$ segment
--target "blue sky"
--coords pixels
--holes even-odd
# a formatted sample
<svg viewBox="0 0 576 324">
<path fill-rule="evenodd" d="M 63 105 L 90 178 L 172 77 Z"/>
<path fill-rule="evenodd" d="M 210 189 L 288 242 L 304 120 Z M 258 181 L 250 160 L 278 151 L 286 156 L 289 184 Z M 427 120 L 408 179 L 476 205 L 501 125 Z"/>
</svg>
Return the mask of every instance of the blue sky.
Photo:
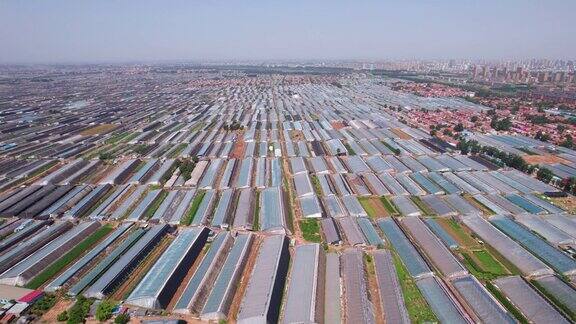
<svg viewBox="0 0 576 324">
<path fill-rule="evenodd" d="M 575 22 L 576 0 L 476 0 L 419 1 L 415 0 L 348 1 L 300 0 L 273 1 L 165 0 L 112 1 L 102 0 L 0 0 L 0 63 L 45 63 L 174 60 L 237 60 L 332 59 L 402 59 L 475 58 L 498 59 L 533 58 L 576 58 L 576 26 Z"/>
</svg>

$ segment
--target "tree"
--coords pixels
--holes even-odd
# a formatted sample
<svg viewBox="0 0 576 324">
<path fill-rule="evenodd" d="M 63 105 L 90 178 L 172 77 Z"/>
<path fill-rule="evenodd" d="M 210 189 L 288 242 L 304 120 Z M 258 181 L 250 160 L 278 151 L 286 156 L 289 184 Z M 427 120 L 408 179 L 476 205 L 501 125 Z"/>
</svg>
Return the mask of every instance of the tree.
<svg viewBox="0 0 576 324">
<path fill-rule="evenodd" d="M 549 118 L 544 115 L 532 115 L 527 117 L 533 124 L 546 124 L 551 122 Z"/>
<path fill-rule="evenodd" d="M 470 120 L 472 123 L 476 123 L 479 119 L 478 116 L 475 115 L 471 117 Z"/>
<path fill-rule="evenodd" d="M 57 321 L 63 322 L 68 320 L 68 313 L 65 309 L 64 311 L 58 314 L 57 317 Z"/>
<path fill-rule="evenodd" d="M 494 129 L 498 131 L 505 131 L 510 129 L 512 125 L 512 123 L 509 117 L 507 117 L 499 121 L 495 115 L 492 119 L 490 126 Z"/>
<path fill-rule="evenodd" d="M 573 139 L 571 135 L 566 135 L 565 140 L 559 145 L 568 148 L 573 148 L 574 144 Z"/>
<path fill-rule="evenodd" d="M 550 137 L 549 135 L 544 133 L 540 130 L 536 133 L 535 138 L 536 139 L 545 142 L 547 142 L 548 141 Z"/>
<path fill-rule="evenodd" d="M 553 172 L 549 169 L 544 167 L 540 167 L 537 173 L 537 178 L 542 181 L 546 183 L 549 183 L 552 179 L 554 176 Z"/>
<path fill-rule="evenodd" d="M 572 193 L 576 190 L 576 179 L 575 177 L 571 177 L 569 178 L 564 180 L 562 184 L 563 190 L 567 192 Z"/>
<path fill-rule="evenodd" d="M 133 150 L 136 154 L 143 155 L 145 155 L 148 150 L 148 146 L 144 144 L 140 144 L 136 146 L 135 146 Z"/>
<path fill-rule="evenodd" d="M 91 305 L 93 301 L 84 297 L 85 296 L 79 296 L 75 304 L 69 309 L 67 323 L 69 324 L 84 323 L 85 319 L 89 312 Z"/>
<path fill-rule="evenodd" d="M 463 139 L 464 140 L 459 141 L 457 145 L 457 148 L 460 150 L 461 154 L 466 155 L 470 152 L 469 146 L 470 148 L 469 143 L 471 143 L 467 141 Z"/>
<path fill-rule="evenodd" d="M 122 313 L 117 316 L 114 321 L 115 324 L 125 324 L 129 322 L 130 320 L 130 315 L 126 313 Z"/>
<path fill-rule="evenodd" d="M 566 126 L 562 124 L 558 124 L 556 128 L 559 133 L 563 133 L 566 129 Z"/>
<path fill-rule="evenodd" d="M 112 316 L 113 310 L 116 305 L 116 304 L 109 300 L 103 300 L 97 307 L 95 316 L 97 320 L 103 322 L 108 320 L 113 317 Z"/>
<path fill-rule="evenodd" d="M 454 131 L 458 132 L 462 132 L 464 129 L 464 127 L 462 123 L 458 123 L 454 128 Z"/>
<path fill-rule="evenodd" d="M 113 156 L 110 152 L 104 152 L 99 154 L 99 158 L 101 161 L 105 161 L 110 160 L 114 157 Z"/>
</svg>

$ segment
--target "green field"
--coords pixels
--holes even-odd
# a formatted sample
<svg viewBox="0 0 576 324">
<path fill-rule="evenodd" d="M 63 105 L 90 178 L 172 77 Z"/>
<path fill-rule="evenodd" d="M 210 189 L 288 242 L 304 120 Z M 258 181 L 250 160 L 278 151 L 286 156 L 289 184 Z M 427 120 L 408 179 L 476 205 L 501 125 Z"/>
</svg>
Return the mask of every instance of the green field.
<svg viewBox="0 0 576 324">
<path fill-rule="evenodd" d="M 505 275 L 508 273 L 504 267 L 486 250 L 476 250 L 472 252 L 476 258 L 481 264 L 481 266 L 484 271 L 492 273 L 498 275 Z"/>
<path fill-rule="evenodd" d="M 460 225 L 460 224 L 453 219 L 438 218 L 437 220 L 439 224 L 443 225 L 443 228 L 460 243 L 463 247 L 474 247 L 479 245 L 470 235 L 468 235 Z"/>
<path fill-rule="evenodd" d="M 187 146 L 187 144 L 183 143 L 181 143 L 171 150 L 168 155 L 168 158 L 177 158 L 180 154 Z"/>
<path fill-rule="evenodd" d="M 282 177 L 283 186 L 285 191 L 285 193 L 287 196 L 287 220 L 286 218 L 288 229 L 292 232 L 294 232 L 294 204 L 295 206 L 294 197 L 291 188 L 287 179 L 287 177 Z"/>
<path fill-rule="evenodd" d="M 472 196 L 468 194 L 463 194 L 463 196 L 462 197 L 469 202 L 474 206 L 482 210 L 485 215 L 493 215 L 496 213 L 479 201 L 477 200 Z"/>
<path fill-rule="evenodd" d="M 260 229 L 260 222 L 259 218 L 260 214 L 260 205 L 259 201 L 260 193 L 261 192 L 257 191 L 255 193 L 255 200 L 256 204 L 254 210 L 253 230 L 255 231 L 259 231 Z"/>
<path fill-rule="evenodd" d="M 394 205 L 386 196 L 382 196 L 381 198 L 380 196 L 380 201 L 381 201 L 385 208 L 390 214 L 394 215 L 398 215 L 399 213 L 397 209 Z"/>
<path fill-rule="evenodd" d="M 351 147 L 348 143 L 345 143 L 344 145 L 347 151 L 348 151 L 348 155 L 352 155 L 350 156 L 356 155 L 356 153 Z"/>
<path fill-rule="evenodd" d="M 113 230 L 111 225 L 108 224 L 98 229 L 55 262 L 44 270 L 29 282 L 26 287 L 30 289 L 38 289 L 43 284 L 61 271 L 69 264 L 77 259 L 97 242 Z"/>
<path fill-rule="evenodd" d="M 307 241 L 317 243 L 321 243 L 320 226 L 318 220 L 314 219 L 305 219 L 300 221 L 300 228 L 302 232 L 303 238 Z"/>
<path fill-rule="evenodd" d="M 145 212 L 142 219 L 146 219 L 147 220 L 151 218 L 164 200 L 168 194 L 168 192 L 166 191 L 162 191 L 153 203 Z"/>
<path fill-rule="evenodd" d="M 435 215 L 434 211 L 429 208 L 421 199 L 420 197 L 416 196 L 411 196 L 410 198 L 417 206 L 423 213 L 426 216 L 431 216 Z"/>
<path fill-rule="evenodd" d="M 315 175 L 311 175 L 311 177 L 310 178 L 315 192 L 318 196 L 322 196 L 322 191 L 320 183 L 318 177 Z"/>
<path fill-rule="evenodd" d="M 437 318 L 417 287 L 415 282 L 412 277 L 408 274 L 407 270 L 402 262 L 393 250 L 392 253 L 396 270 L 401 287 L 405 303 L 411 322 L 416 323 L 435 322 L 439 322 Z"/>
<path fill-rule="evenodd" d="M 489 271 L 484 269 L 484 264 L 480 264 L 475 260 L 478 260 L 474 258 L 467 252 L 460 252 L 464 259 L 463 263 L 468 270 L 481 281 L 488 281 L 499 277 L 508 273 L 501 267 L 502 272 L 495 272 Z M 488 253 L 485 251 L 475 251 L 471 253 L 482 252 Z M 495 264 L 497 264 L 495 260 L 492 259 Z M 487 254 L 490 258 L 492 257 L 488 254 Z M 496 269 L 496 266 L 492 267 Z"/>
<path fill-rule="evenodd" d="M 369 217 L 374 218 L 375 218 L 383 215 L 377 215 L 377 213 L 375 209 L 372 206 L 370 202 L 371 197 L 358 197 L 358 200 L 363 208 L 365 210 Z"/>
<path fill-rule="evenodd" d="M 192 202 L 189 210 L 186 216 L 186 217 L 181 220 L 181 225 L 190 225 L 193 220 L 196 213 L 202 201 L 205 194 L 205 191 L 199 191 L 194 198 Z"/>
</svg>

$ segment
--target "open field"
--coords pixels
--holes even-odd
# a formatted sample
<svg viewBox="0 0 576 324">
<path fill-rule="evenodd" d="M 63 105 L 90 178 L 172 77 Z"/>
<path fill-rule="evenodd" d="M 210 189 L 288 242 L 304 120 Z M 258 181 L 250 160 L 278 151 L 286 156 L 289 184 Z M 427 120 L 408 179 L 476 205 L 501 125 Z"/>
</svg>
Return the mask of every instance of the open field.
<svg viewBox="0 0 576 324">
<path fill-rule="evenodd" d="M 392 251 L 394 263 L 402 291 L 405 303 L 410 319 L 413 323 L 438 322 L 438 320 L 430 307 L 422 295 L 413 279 L 408 273 L 404 265 L 395 251 Z"/>
<path fill-rule="evenodd" d="M 303 238 L 307 241 L 316 243 L 320 243 L 321 241 L 320 226 L 318 220 L 314 219 L 302 219 L 304 220 L 300 220 L 300 227 L 302 234 Z"/>
<path fill-rule="evenodd" d="M 399 138 L 404 140 L 408 140 L 412 139 L 412 137 L 400 129 L 398 128 L 393 128 L 389 129 L 395 134 L 398 135 Z"/>
<path fill-rule="evenodd" d="M 523 155 L 522 158 L 529 164 L 548 164 L 559 163 L 563 163 L 570 162 L 560 157 L 553 155 L 531 155 L 527 154 L 529 155 Z"/>
<path fill-rule="evenodd" d="M 124 280 L 122 284 L 115 290 L 111 297 L 112 300 L 125 300 L 139 283 L 169 245 L 173 239 L 169 236 L 165 236 L 158 244 L 139 264 L 131 273 L 129 277 Z"/>
<path fill-rule="evenodd" d="M 481 244 L 473 238 L 470 232 L 452 218 L 438 218 L 437 221 L 448 234 L 457 241 L 459 245 L 458 252 L 462 255 L 463 263 L 469 271 L 475 275 L 479 280 L 490 280 L 505 275 L 511 274 L 514 270 L 510 271 L 508 267 L 509 262 L 492 250 L 489 246 Z"/>
<path fill-rule="evenodd" d="M 113 230 L 112 226 L 108 224 L 98 229 L 55 262 L 49 266 L 26 285 L 27 288 L 36 289 L 42 286 L 47 281 L 63 270 L 65 268 L 76 260 L 99 241 Z"/>
<path fill-rule="evenodd" d="M 380 198 L 374 197 L 359 197 L 358 199 L 360 203 L 366 212 L 371 218 L 376 219 L 392 215 L 382 202 Z"/>
<path fill-rule="evenodd" d="M 114 124 L 102 124 L 85 130 L 80 133 L 80 135 L 85 136 L 97 135 L 109 133 L 110 132 L 117 128 L 118 126 Z"/>
<path fill-rule="evenodd" d="M 202 201 L 205 194 L 205 191 L 199 191 L 194 198 L 188 211 L 188 212 L 181 222 L 184 225 L 190 225 L 190 224 L 193 220 L 196 213 Z"/>
<path fill-rule="evenodd" d="M 426 216 L 431 216 L 435 215 L 434 211 L 429 208 L 422 200 L 420 197 L 416 196 L 411 196 L 410 198 L 423 213 Z"/>
</svg>

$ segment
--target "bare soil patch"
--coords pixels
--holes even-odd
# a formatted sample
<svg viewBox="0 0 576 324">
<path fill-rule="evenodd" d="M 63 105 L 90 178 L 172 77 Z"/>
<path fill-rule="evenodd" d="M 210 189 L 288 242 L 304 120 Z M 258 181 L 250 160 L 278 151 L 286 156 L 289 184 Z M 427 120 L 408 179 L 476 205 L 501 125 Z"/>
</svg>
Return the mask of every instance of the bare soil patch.
<svg viewBox="0 0 576 324">
<path fill-rule="evenodd" d="M 118 126 L 119 125 L 111 124 L 102 124 L 85 130 L 80 133 L 80 135 L 87 136 L 94 135 L 98 135 L 107 133 L 117 128 Z"/>
<path fill-rule="evenodd" d="M 408 140 L 412 139 L 412 137 L 398 128 L 391 128 L 391 131 L 397 135 L 398 135 L 399 138 L 404 140 Z"/>
<path fill-rule="evenodd" d="M 562 163 L 567 162 L 566 160 L 557 156 L 551 155 L 529 155 L 527 154 L 522 156 L 525 161 L 530 164 L 545 164 Z"/>
</svg>

